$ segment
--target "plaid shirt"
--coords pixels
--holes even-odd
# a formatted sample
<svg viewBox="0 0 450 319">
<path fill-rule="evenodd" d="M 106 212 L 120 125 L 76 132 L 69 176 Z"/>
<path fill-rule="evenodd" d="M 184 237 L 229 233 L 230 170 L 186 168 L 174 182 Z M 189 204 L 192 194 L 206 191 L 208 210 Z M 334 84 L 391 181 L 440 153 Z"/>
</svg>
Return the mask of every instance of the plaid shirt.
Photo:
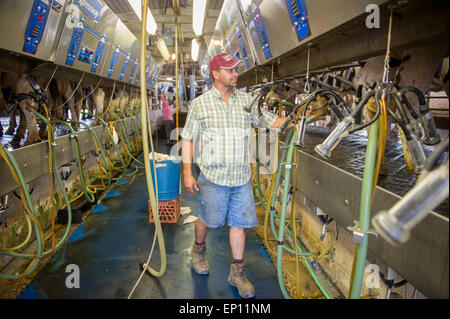
<svg viewBox="0 0 450 319">
<path fill-rule="evenodd" d="M 255 110 L 248 114 L 244 109 L 251 101 L 250 94 L 235 89 L 233 94 L 229 98 L 228 104 L 223 100 L 219 91 L 215 87 L 193 100 L 188 113 L 185 125 L 181 134 L 182 138 L 186 140 L 195 140 L 194 162 L 198 163 L 199 167 L 206 178 L 215 184 L 227 186 L 240 186 L 246 184 L 251 178 L 250 156 L 250 146 L 251 124 L 261 127 Z M 262 110 L 264 126 L 270 129 L 278 116 L 272 113 Z"/>
</svg>

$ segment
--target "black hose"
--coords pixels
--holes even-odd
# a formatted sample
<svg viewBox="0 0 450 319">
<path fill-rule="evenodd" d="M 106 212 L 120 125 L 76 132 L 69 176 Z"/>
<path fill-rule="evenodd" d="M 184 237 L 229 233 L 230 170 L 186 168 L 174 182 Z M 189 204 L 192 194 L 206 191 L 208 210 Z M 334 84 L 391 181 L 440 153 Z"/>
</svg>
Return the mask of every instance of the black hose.
<svg viewBox="0 0 450 319">
<path fill-rule="evenodd" d="M 353 90 L 356 90 L 355 85 L 351 82 L 347 80 L 340 76 L 333 74 L 330 75 L 330 76 L 340 82 L 347 86 Z"/>
<path fill-rule="evenodd" d="M 369 90 L 364 97 L 359 103 L 356 107 L 354 111 L 352 113 L 352 117 L 354 118 L 361 112 L 363 108 L 367 103 L 370 98 L 375 95 L 375 91 L 371 89 L 369 89 Z"/>
<path fill-rule="evenodd" d="M 342 105 L 341 109 L 343 110 L 343 115 L 341 112 L 342 118 L 343 118 L 351 113 L 351 112 L 346 103 L 341 96 L 337 93 L 333 91 L 329 90 L 323 90 L 322 88 L 323 93 L 319 93 L 320 96 L 326 95 L 330 95 L 334 97 L 335 97 L 336 101 L 339 102 L 337 106 L 339 106 L 338 107 Z"/>
<path fill-rule="evenodd" d="M 414 93 L 417 97 L 419 101 L 420 106 L 422 106 L 426 105 L 426 101 L 424 96 L 422 92 L 416 88 L 409 86 L 411 87 L 406 87 L 402 89 L 401 89 L 399 93 L 401 94 L 403 101 L 408 108 L 412 116 L 417 120 L 419 116 L 413 108 L 409 102 L 409 101 L 406 96 L 406 93 L 410 92 Z"/>
<path fill-rule="evenodd" d="M 372 96 L 375 94 L 375 100 L 377 108 L 377 111 L 373 118 L 368 122 L 353 129 L 349 130 L 349 134 L 351 134 L 355 132 L 363 129 L 373 124 L 378 118 L 381 112 L 381 108 L 379 104 L 379 98 L 381 97 L 382 89 L 380 88 L 375 91 L 369 91 L 369 92 L 361 102 L 359 106 L 356 108 L 362 110 L 362 108 L 367 102 L 370 98 Z"/>
<path fill-rule="evenodd" d="M 328 104 L 333 113 L 337 115 L 336 116 L 340 119 L 338 120 L 343 120 L 345 118 L 340 111 L 336 105 L 330 100 L 328 100 Z"/>
<path fill-rule="evenodd" d="M 356 95 L 355 104 L 358 105 L 361 100 L 363 92 L 364 86 L 363 84 L 359 84 L 356 91 Z M 358 113 L 355 118 L 355 124 L 361 124 L 362 120 L 362 118 L 361 113 Z"/>
<path fill-rule="evenodd" d="M 306 104 L 303 109 L 302 112 L 302 116 L 305 116 L 306 112 L 306 111 L 313 100 L 315 100 L 316 95 L 314 94 L 312 94 L 308 99 L 308 100 L 296 106 L 295 108 L 289 115 L 284 122 L 280 125 L 279 130 L 279 134 L 282 134 L 290 123 L 295 120 L 296 110 L 297 112 L 298 108 L 305 104 Z"/>
<path fill-rule="evenodd" d="M 387 107 L 387 109 L 392 118 L 397 122 L 403 131 L 405 135 L 405 137 L 408 141 L 412 139 L 411 134 L 407 128 L 407 124 L 409 124 L 408 120 L 406 120 L 406 125 L 401 118 L 400 120 L 396 115 L 390 108 L 391 107 Z M 402 104 L 398 96 L 394 93 L 390 93 L 390 94 L 397 106 L 397 109 L 399 109 L 401 116 L 406 118 L 407 119 L 407 117 L 402 108 Z"/>
<path fill-rule="evenodd" d="M 322 81 L 319 80 L 314 77 L 312 77 L 311 80 L 311 82 L 316 83 L 316 84 L 321 86 L 330 90 L 333 90 L 340 91 L 340 89 L 334 87 L 327 84 Z"/>
</svg>

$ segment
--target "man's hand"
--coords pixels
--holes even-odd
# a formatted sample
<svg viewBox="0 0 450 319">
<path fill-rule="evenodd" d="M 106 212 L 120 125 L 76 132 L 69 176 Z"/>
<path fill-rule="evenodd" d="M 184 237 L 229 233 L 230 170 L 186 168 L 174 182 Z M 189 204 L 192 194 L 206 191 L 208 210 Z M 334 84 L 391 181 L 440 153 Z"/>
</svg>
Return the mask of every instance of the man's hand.
<svg viewBox="0 0 450 319">
<path fill-rule="evenodd" d="M 189 193 L 193 195 L 194 195 L 194 190 L 199 191 L 195 178 L 191 175 L 189 176 L 184 176 L 184 186 L 188 192 Z"/>
<path fill-rule="evenodd" d="M 278 128 L 285 122 L 286 118 L 287 117 L 278 117 L 273 124 L 271 128 Z M 286 128 L 286 130 L 287 130 L 294 127 L 295 125 L 294 123 L 290 123 Z"/>
</svg>

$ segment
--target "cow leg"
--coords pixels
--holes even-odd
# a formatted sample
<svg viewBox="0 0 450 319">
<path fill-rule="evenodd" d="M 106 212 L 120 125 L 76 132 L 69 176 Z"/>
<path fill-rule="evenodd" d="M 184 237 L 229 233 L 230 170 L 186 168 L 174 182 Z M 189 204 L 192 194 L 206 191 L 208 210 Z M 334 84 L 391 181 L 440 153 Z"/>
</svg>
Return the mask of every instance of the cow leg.
<svg viewBox="0 0 450 319">
<path fill-rule="evenodd" d="M 37 124 L 36 119 L 33 114 L 33 112 L 37 107 L 34 101 L 30 103 L 29 100 L 23 100 L 19 105 L 20 107 L 23 111 L 25 115 L 26 122 L 26 126 L 28 133 L 24 146 L 30 145 L 37 142 L 41 141 L 38 130 L 37 129 Z"/>
<path fill-rule="evenodd" d="M 20 146 L 20 142 L 24 137 L 26 129 L 27 124 L 25 115 L 22 109 L 18 108 L 19 116 L 19 124 L 17 128 L 16 133 L 10 143 L 13 148 L 17 148 Z M 12 113 L 15 119 L 15 117 L 14 110 Z M 14 119 L 14 126 L 16 125 Z M 11 128 L 11 124 L 10 122 L 10 126 Z M 14 133 L 14 128 L 13 131 Z"/>
</svg>

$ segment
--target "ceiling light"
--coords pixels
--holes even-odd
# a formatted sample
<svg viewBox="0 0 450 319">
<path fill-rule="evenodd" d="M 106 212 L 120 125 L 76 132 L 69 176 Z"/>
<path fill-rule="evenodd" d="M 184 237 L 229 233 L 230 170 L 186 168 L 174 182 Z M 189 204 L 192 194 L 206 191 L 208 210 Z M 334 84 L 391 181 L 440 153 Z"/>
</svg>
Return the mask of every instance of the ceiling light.
<svg viewBox="0 0 450 319">
<path fill-rule="evenodd" d="M 198 60 L 199 46 L 199 42 L 198 44 L 197 39 L 194 38 L 192 41 L 191 54 L 192 59 L 193 61 L 197 61 Z"/>
<path fill-rule="evenodd" d="M 207 0 L 193 0 L 193 29 L 195 33 L 197 36 L 201 36 L 203 32 L 203 28 L 205 17 L 206 6 Z"/>
<path fill-rule="evenodd" d="M 160 37 L 158 37 L 156 41 L 156 45 L 158 49 L 163 57 L 164 60 L 168 60 L 170 58 L 170 54 L 165 43 L 164 39 Z"/>
<path fill-rule="evenodd" d="M 172 60 L 175 60 L 176 58 L 176 54 L 174 53 L 173 52 L 171 56 Z"/>
<path fill-rule="evenodd" d="M 147 15 L 147 19 L 146 30 L 149 34 L 154 35 L 156 34 L 157 25 L 155 20 L 149 8 L 148 7 Z M 142 21 L 142 13 L 141 0 L 128 0 L 129 3 L 140 20 Z"/>
</svg>

